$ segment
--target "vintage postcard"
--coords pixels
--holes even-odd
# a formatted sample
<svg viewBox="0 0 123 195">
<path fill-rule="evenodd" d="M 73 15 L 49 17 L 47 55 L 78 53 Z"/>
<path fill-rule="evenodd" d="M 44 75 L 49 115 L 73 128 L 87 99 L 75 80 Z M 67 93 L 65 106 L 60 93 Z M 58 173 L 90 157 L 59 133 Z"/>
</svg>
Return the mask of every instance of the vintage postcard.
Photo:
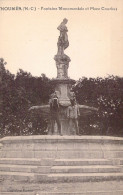
<svg viewBox="0 0 123 195">
<path fill-rule="evenodd" d="M 123 53 L 123 4 L 122 0 L 0 0 L 0 195 L 97 195 L 119 195 L 123 194 Z"/>
</svg>

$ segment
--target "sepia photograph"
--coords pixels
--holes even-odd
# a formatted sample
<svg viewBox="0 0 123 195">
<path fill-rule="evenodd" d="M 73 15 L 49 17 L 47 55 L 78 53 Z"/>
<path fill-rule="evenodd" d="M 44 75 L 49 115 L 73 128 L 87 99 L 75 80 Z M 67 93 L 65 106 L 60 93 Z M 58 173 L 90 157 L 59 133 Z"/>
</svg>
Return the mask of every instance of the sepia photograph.
<svg viewBox="0 0 123 195">
<path fill-rule="evenodd" d="M 12 0 L 0 0 L 0 195 L 123 195 L 123 4 L 122 0 Z"/>
</svg>

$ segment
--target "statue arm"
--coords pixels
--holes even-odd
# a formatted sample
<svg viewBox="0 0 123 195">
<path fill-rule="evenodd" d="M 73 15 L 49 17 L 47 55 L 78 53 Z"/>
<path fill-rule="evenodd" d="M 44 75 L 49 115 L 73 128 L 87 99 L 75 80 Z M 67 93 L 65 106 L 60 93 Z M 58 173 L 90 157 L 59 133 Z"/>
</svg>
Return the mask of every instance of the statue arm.
<svg viewBox="0 0 123 195">
<path fill-rule="evenodd" d="M 69 118 L 69 106 L 67 109 L 67 118 Z"/>
<path fill-rule="evenodd" d="M 79 106 L 77 106 L 77 111 L 79 117 L 80 115 L 80 113 Z"/>
<path fill-rule="evenodd" d="M 60 32 L 64 32 L 64 31 L 68 32 L 67 27 L 61 23 L 57 28 Z"/>
<path fill-rule="evenodd" d="M 61 30 L 61 26 L 60 24 L 57 28 L 60 32 Z"/>
<path fill-rule="evenodd" d="M 49 104 L 51 107 L 52 102 L 51 98 L 50 100 L 49 98 Z"/>
</svg>

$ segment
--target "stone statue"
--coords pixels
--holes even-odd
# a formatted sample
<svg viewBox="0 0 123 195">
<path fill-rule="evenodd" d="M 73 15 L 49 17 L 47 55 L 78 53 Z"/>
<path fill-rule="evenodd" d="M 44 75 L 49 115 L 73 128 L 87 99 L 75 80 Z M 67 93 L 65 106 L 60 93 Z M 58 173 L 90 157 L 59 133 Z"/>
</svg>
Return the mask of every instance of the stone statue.
<svg viewBox="0 0 123 195">
<path fill-rule="evenodd" d="M 79 107 L 76 103 L 75 99 L 70 99 L 71 104 L 67 109 L 67 117 L 69 121 L 68 123 L 69 125 L 68 129 L 69 127 L 70 131 L 73 129 L 74 126 L 74 129 L 73 134 L 76 133 L 74 134 L 79 135 L 79 129 L 78 122 L 78 118 L 80 115 Z"/>
<path fill-rule="evenodd" d="M 57 55 L 63 55 L 64 53 L 64 51 L 69 45 L 68 37 L 67 33 L 68 31 L 66 25 L 68 21 L 66 18 L 64 19 L 63 19 L 62 23 L 59 25 L 57 29 L 60 31 L 60 37 L 59 35 L 57 46 L 58 44 L 58 51 Z"/>
<path fill-rule="evenodd" d="M 60 31 L 60 35 L 58 39 L 57 45 L 58 49 L 57 55 L 55 55 L 54 60 L 56 61 L 57 73 L 57 78 L 60 79 L 67 79 L 68 77 L 68 72 L 69 62 L 71 61 L 69 57 L 69 55 L 68 57 L 65 53 L 64 55 L 64 51 L 69 45 L 68 36 L 67 34 L 68 30 L 66 26 L 66 25 L 68 21 L 66 18 L 64 18 L 60 25 L 59 25 L 57 29 Z"/>
<path fill-rule="evenodd" d="M 50 105 L 50 119 L 51 133 L 54 134 L 55 121 L 57 125 L 57 128 L 59 135 L 63 135 L 61 133 L 61 128 L 60 115 L 59 110 L 60 112 L 59 99 L 57 95 L 57 93 L 56 90 L 53 94 L 52 93 L 49 101 Z"/>
</svg>

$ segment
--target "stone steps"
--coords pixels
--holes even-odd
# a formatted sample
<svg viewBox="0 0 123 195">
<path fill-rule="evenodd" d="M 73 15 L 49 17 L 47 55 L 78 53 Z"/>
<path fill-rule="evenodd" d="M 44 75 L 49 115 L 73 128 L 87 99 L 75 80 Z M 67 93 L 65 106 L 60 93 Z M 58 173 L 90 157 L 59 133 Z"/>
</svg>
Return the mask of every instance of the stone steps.
<svg viewBox="0 0 123 195">
<path fill-rule="evenodd" d="M 120 166 L 121 165 L 116 166 L 112 165 L 112 161 L 107 159 L 53 159 L 42 159 L 14 158 L 1 158 L 0 161 L 0 169 L 1 179 L 6 179 L 24 181 L 44 181 L 42 182 L 49 181 L 60 181 L 64 182 L 65 181 L 75 181 L 86 181 L 94 179 L 104 180 L 105 176 L 111 179 L 115 179 L 119 178 L 123 179 L 123 173 L 122 165 Z M 48 166 L 44 166 L 44 164 L 50 165 Z"/>
<path fill-rule="evenodd" d="M 58 163 L 59 163 L 59 159 L 56 159 L 53 164 L 53 167 L 52 165 L 48 166 L 29 165 L 25 165 L 25 161 L 24 164 L 21 159 L 21 164 L 0 164 L 0 171 L 9 172 L 18 172 L 35 173 L 42 173 L 46 174 L 51 172 L 52 173 L 87 173 L 85 172 L 90 173 L 107 172 L 120 172 L 122 165 L 121 167 L 110 165 L 108 163 L 111 162 L 107 160 L 95 161 L 94 159 L 92 160 L 90 162 L 88 158 L 88 163 L 85 167 L 85 164 L 87 160 L 85 161 L 81 159 L 80 159 L 77 161 L 75 159 L 71 160 L 63 159 L 68 163 L 64 165 L 64 160 L 62 165 L 62 161 L 60 159 L 60 166 Z M 75 164 L 76 162 L 84 162 L 84 166 L 83 164 L 81 165 Z M 95 165 L 96 162 L 104 163 L 104 162 L 108 164 L 106 164 L 102 165 L 98 164 Z M 11 162 L 12 163 L 15 163 L 18 161 L 16 160 L 13 162 L 12 162 L 12 159 Z M 1 162 L 6 162 L 2 159 L 3 161 Z M 55 164 L 57 162 L 57 167 Z M 68 165 L 69 161 L 71 163 Z M 41 161 L 42 160 L 38 161 L 41 162 Z M 23 160 L 24 162 L 24 159 Z"/>
<path fill-rule="evenodd" d="M 80 159 L 82 158 L 76 159 L 52 159 L 46 158 L 48 159 L 30 158 L 1 158 L 0 161 L 0 175 L 1 175 L 0 179 L 5 179 L 23 181 L 37 181 L 42 182 L 40 181 L 47 182 L 45 181 L 53 182 L 51 181 L 58 182 L 72 182 L 77 181 L 75 182 L 83 181 L 108 180 L 123 179 L 123 169 L 122 162 L 123 164 L 123 159 L 117 159 L 120 163 L 116 166 L 117 165 L 113 165 L 113 161 L 108 159 Z"/>
<path fill-rule="evenodd" d="M 12 137 L 4 138 L 0 141 L 2 145 L 0 155 L 0 179 L 3 179 L 23 181 L 47 182 L 75 182 L 94 181 L 101 180 L 99 181 L 112 180 L 123 180 L 123 150 L 121 150 L 123 147 L 123 138 L 107 137 L 102 137 L 94 136 L 96 137 L 68 136 L 21 136 L 19 137 Z"/>
</svg>

